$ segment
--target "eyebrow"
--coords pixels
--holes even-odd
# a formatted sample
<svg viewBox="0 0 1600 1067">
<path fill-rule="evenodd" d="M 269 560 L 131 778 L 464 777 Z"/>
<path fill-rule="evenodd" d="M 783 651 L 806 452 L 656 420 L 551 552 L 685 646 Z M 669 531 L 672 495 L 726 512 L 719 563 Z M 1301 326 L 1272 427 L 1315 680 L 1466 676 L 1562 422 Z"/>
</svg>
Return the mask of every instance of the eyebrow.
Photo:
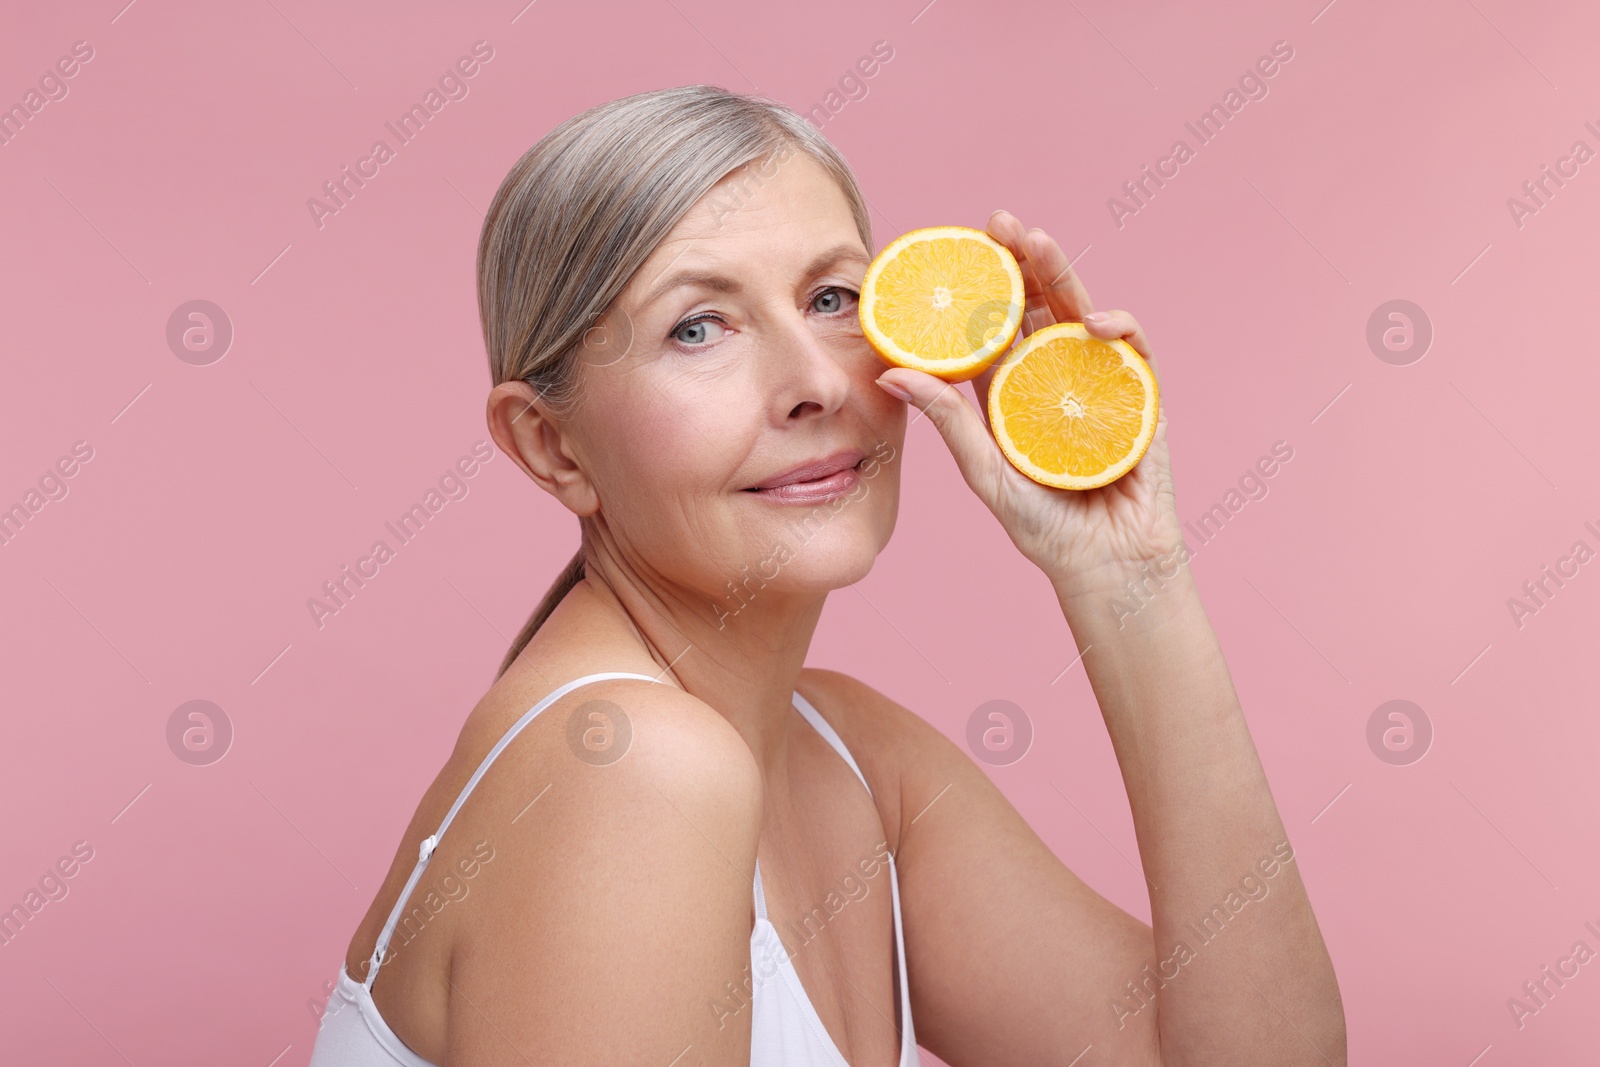
<svg viewBox="0 0 1600 1067">
<path fill-rule="evenodd" d="M 669 274 L 645 296 L 639 307 L 647 307 L 674 289 L 691 285 L 703 287 L 721 293 L 739 293 L 744 286 L 737 279 L 711 271 L 686 269 Z M 811 278 L 847 260 L 854 260 L 864 263 L 870 262 L 870 258 L 859 245 L 839 244 L 825 251 L 813 259 L 803 270 L 803 277 Z"/>
</svg>

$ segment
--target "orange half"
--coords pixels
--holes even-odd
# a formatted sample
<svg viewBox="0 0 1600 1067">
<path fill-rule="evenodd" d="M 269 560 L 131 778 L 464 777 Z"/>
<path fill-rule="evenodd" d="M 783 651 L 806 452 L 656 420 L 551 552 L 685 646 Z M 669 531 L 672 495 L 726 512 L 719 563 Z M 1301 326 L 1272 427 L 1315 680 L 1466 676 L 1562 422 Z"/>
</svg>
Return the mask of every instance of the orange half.
<svg viewBox="0 0 1600 1067">
<path fill-rule="evenodd" d="M 1012 343 L 1020 329 L 1025 300 L 1022 270 L 1008 249 L 983 231 L 961 226 L 940 226 L 914 230 L 895 239 L 871 262 L 862 284 L 858 311 L 865 337 L 887 364 L 924 371 L 951 382 L 970 380 L 984 371 Z"/>
<path fill-rule="evenodd" d="M 1081 322 L 1066 322 L 1043 327 L 1020 342 L 997 367 L 990 384 L 988 407 L 992 430 L 1007 459 L 1026 476 L 1045 485 L 1067 489 L 1090 489 L 1109 484 L 1133 468 L 1148 449 L 1155 432 L 1159 409 L 1158 385 L 1148 364 L 1126 341 L 1094 339 Z"/>
</svg>

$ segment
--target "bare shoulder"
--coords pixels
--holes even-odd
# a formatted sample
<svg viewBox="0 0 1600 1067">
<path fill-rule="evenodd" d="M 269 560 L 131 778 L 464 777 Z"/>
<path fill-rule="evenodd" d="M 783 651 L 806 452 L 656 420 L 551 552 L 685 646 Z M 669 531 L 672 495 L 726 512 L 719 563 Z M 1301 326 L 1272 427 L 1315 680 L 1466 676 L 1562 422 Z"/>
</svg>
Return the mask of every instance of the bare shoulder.
<svg viewBox="0 0 1600 1067">
<path fill-rule="evenodd" d="M 846 730 L 876 748 L 883 747 L 893 749 L 909 745 L 937 744 L 935 739 L 944 740 L 943 735 L 919 715 L 872 686 L 848 674 L 830 669 L 807 667 L 801 673 L 802 690 L 812 689 L 821 694 L 828 707 L 818 706 L 843 737 Z"/>
<path fill-rule="evenodd" d="M 437 850 L 435 863 L 476 852 L 481 864 L 474 885 L 450 922 L 447 976 L 448 1046 L 435 1062 L 516 1063 L 518 1050 L 538 1049 L 551 1062 L 668 1062 L 691 1042 L 713 1064 L 748 1059 L 748 1029 L 723 1025 L 709 1008 L 748 967 L 753 869 L 762 804 L 760 771 L 738 732 L 703 701 L 672 686 L 629 678 L 587 683 L 552 702 L 504 748 L 465 802 Z M 519 714 L 522 698 L 509 693 L 479 703 L 437 787 L 447 805 Z"/>
<path fill-rule="evenodd" d="M 965 753 L 923 717 L 874 687 L 850 675 L 829 669 L 807 668 L 802 671 L 800 688 L 840 735 L 870 783 L 887 828 L 897 837 L 890 844 L 898 850 L 898 835 L 938 793 L 935 782 L 948 780 L 952 769 L 972 763 Z"/>
<path fill-rule="evenodd" d="M 754 759 L 738 732 L 706 702 L 674 686 L 629 677 L 593 681 L 568 692 L 547 706 L 497 759 L 494 773 L 504 778 L 573 778 L 572 784 L 599 786 L 621 783 L 583 775 L 585 768 L 616 767 L 623 771 L 611 778 L 647 777 L 717 769 L 710 788 L 737 791 L 759 788 L 760 776 Z M 491 691 L 473 712 L 462 730 L 450 762 L 474 767 L 529 708 L 533 700 L 522 690 Z"/>
<path fill-rule="evenodd" d="M 501 842 L 505 863 L 498 867 L 469 929 L 458 931 L 452 958 L 451 1062 L 489 1062 L 515 1048 L 539 1048 L 550 1062 L 668 1062 L 690 1043 L 716 1063 L 748 1059 L 748 1028 L 724 1026 L 709 1008 L 748 965 L 753 867 L 761 816 L 761 776 L 747 745 L 726 720 L 698 698 L 668 685 L 621 679 L 592 683 L 564 696 L 544 711 L 552 720 L 504 769 L 508 788 L 495 791 L 475 816 L 478 832 Z"/>
<path fill-rule="evenodd" d="M 592 840 L 615 838 L 614 844 L 637 844 L 627 838 L 676 813 L 679 820 L 701 816 L 707 834 L 737 837 L 759 825 L 762 780 L 752 753 L 728 721 L 702 700 L 674 686 L 624 678 L 587 683 L 555 700 L 504 749 L 458 816 L 486 831 L 497 829 L 520 843 L 510 851 L 555 872 L 577 861 L 576 844 L 557 840 L 561 833 L 583 829 Z M 518 698 L 507 697 L 503 711 L 479 708 L 463 731 L 451 764 L 458 764 L 455 776 L 465 778 L 517 718 Z M 558 846 L 556 855 L 545 855 L 544 845 Z"/>
</svg>

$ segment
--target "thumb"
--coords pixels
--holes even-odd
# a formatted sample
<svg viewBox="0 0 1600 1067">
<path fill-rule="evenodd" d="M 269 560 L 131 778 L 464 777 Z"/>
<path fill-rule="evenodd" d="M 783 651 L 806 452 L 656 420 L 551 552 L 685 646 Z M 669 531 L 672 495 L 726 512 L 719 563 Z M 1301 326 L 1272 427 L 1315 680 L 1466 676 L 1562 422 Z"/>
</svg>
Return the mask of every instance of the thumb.
<svg viewBox="0 0 1600 1067">
<path fill-rule="evenodd" d="M 902 399 L 896 388 L 909 395 L 907 402 L 919 412 L 911 421 L 925 415 L 944 440 L 964 478 L 972 489 L 987 503 L 992 502 L 1000 474 L 998 465 L 1006 462 L 980 414 L 953 383 L 924 372 L 908 368 L 893 368 L 882 373 L 876 380 L 879 387 Z"/>
</svg>

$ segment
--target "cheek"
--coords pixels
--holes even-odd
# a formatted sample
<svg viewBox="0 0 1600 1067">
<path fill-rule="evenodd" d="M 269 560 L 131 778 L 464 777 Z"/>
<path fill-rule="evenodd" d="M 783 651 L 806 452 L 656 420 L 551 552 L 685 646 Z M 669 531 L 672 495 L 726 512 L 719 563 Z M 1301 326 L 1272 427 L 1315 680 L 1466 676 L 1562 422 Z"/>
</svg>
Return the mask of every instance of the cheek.
<svg viewBox="0 0 1600 1067">
<path fill-rule="evenodd" d="M 661 397 L 623 412 L 617 426 L 620 457 L 635 469 L 657 472 L 673 469 L 673 464 L 689 467 L 695 450 L 691 446 L 696 438 L 693 412 L 669 407 Z"/>
<path fill-rule="evenodd" d="M 664 477 L 671 483 L 693 480 L 694 469 L 702 462 L 708 443 L 699 402 L 675 389 L 677 382 L 650 382 L 640 373 L 635 393 L 610 406 L 604 415 L 606 464 L 614 473 L 633 478 L 643 477 L 659 485 Z"/>
<path fill-rule="evenodd" d="M 614 486 L 625 486 L 628 498 L 651 510 L 669 508 L 681 510 L 685 497 L 721 491 L 733 476 L 734 466 L 748 448 L 741 440 L 741 424 L 733 421 L 751 409 L 746 398 L 733 396 L 717 383 L 680 380 L 652 381 L 640 373 L 625 397 L 617 397 L 604 414 L 599 439 L 589 448 L 602 475 Z"/>
<path fill-rule="evenodd" d="M 890 367 L 869 347 L 869 352 L 859 364 L 857 392 L 862 399 L 862 409 L 871 427 L 873 440 L 863 446 L 871 453 L 875 445 L 882 441 L 893 447 L 896 457 L 901 450 L 908 426 L 913 416 L 917 415 L 913 405 L 892 395 L 875 382 Z"/>
</svg>

